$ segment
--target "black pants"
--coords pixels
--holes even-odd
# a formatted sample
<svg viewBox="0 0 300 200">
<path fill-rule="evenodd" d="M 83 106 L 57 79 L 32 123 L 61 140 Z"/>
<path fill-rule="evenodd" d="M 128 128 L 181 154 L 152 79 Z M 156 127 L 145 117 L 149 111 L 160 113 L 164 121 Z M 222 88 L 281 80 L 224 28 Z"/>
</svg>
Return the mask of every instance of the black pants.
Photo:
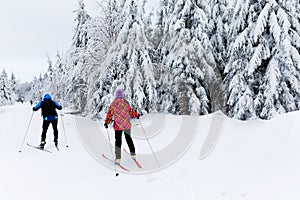
<svg viewBox="0 0 300 200">
<path fill-rule="evenodd" d="M 115 151 L 116 159 L 120 159 L 121 157 L 121 152 L 122 138 L 122 134 L 123 130 L 116 130 L 115 133 Z M 131 131 L 130 129 L 128 130 L 124 130 L 125 138 L 127 143 L 130 150 L 130 153 L 135 153 L 135 147 L 133 141 L 131 137 Z"/>
<path fill-rule="evenodd" d="M 43 129 L 41 139 L 41 141 L 45 141 L 46 139 L 46 135 L 48 128 L 51 122 L 53 128 L 54 138 L 54 142 L 57 142 L 58 140 L 58 131 L 57 127 L 58 121 L 57 119 L 55 120 L 50 121 L 44 120 L 43 121 L 43 127 L 42 127 Z"/>
</svg>

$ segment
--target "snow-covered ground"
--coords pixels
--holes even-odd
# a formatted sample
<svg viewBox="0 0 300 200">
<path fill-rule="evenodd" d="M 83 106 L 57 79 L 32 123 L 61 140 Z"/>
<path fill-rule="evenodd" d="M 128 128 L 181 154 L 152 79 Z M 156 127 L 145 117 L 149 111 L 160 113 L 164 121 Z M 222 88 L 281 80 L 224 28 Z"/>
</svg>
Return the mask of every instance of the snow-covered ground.
<svg viewBox="0 0 300 200">
<path fill-rule="evenodd" d="M 56 151 L 52 142 L 53 138 L 51 126 L 48 131 L 46 148 L 54 152 L 52 154 L 27 147 L 26 143 L 38 144 L 40 140 L 41 126 L 42 120 L 39 112 L 35 112 L 23 147 L 22 144 L 27 126 L 32 113 L 30 104 L 18 104 L 0 108 L 0 156 L 1 160 L 0 171 L 0 199 L 7 200 L 46 200 L 119 199 L 126 200 L 141 199 L 145 200 L 162 199 L 180 200 L 184 199 L 195 200 L 233 200 L 237 199 L 250 200 L 270 199 L 275 200 L 295 200 L 300 198 L 300 171 L 300 112 L 295 112 L 279 116 L 269 121 L 253 121 L 243 122 L 228 118 L 219 113 L 200 117 L 178 116 L 155 114 L 143 117 L 141 121 L 149 138 L 150 143 L 157 156 L 161 170 L 157 166 L 154 159 L 147 160 L 147 155 L 151 155 L 150 147 L 140 132 L 142 131 L 137 122 L 133 121 L 133 136 L 144 170 L 135 169 L 130 159 L 122 155 L 122 163 L 131 169 L 132 173 L 122 173 L 116 178 L 113 166 L 101 159 L 101 153 L 97 146 L 110 152 L 107 140 L 107 132 L 102 126 L 104 122 L 94 122 L 67 114 L 62 117 L 66 132 L 65 136 L 61 119 L 59 120 L 60 152 Z M 114 138 L 113 131 L 109 128 L 110 140 Z M 164 159 L 167 152 L 169 159 Z"/>
</svg>

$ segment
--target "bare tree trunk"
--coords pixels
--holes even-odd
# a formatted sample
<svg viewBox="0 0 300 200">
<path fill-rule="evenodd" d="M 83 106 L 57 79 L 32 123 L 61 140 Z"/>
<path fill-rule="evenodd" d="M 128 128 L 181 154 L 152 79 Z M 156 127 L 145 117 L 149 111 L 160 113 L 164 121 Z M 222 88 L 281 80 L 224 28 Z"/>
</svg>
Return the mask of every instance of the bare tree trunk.
<svg viewBox="0 0 300 200">
<path fill-rule="evenodd" d="M 179 113 L 181 115 L 186 115 L 190 114 L 189 111 L 189 99 L 187 95 L 188 90 L 186 85 L 187 84 L 182 81 L 179 83 L 179 87 L 178 90 L 179 88 L 178 94 L 179 92 L 179 102 L 178 102 L 180 106 Z"/>
<path fill-rule="evenodd" d="M 215 70 L 215 78 L 211 80 L 209 84 L 208 85 L 209 95 L 211 106 L 211 112 L 214 112 L 220 110 L 224 113 L 226 113 L 226 105 L 224 91 L 222 85 L 223 85 L 223 81 L 221 72 L 218 69 L 218 67 L 215 67 L 214 72 Z"/>
</svg>

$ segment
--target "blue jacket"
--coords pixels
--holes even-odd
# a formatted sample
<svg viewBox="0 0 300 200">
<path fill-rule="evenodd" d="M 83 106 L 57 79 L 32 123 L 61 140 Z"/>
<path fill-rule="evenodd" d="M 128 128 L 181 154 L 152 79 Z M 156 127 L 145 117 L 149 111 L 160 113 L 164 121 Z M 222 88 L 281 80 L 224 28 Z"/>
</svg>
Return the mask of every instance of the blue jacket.
<svg viewBox="0 0 300 200">
<path fill-rule="evenodd" d="M 40 109 L 41 107 L 42 111 L 42 115 L 44 120 L 49 121 L 57 120 L 58 119 L 58 115 L 56 111 L 56 109 L 61 110 L 62 108 L 62 106 L 58 103 L 56 101 L 52 100 L 50 95 L 48 94 L 46 94 L 42 100 L 34 107 L 33 106 L 33 111 L 36 111 Z"/>
</svg>

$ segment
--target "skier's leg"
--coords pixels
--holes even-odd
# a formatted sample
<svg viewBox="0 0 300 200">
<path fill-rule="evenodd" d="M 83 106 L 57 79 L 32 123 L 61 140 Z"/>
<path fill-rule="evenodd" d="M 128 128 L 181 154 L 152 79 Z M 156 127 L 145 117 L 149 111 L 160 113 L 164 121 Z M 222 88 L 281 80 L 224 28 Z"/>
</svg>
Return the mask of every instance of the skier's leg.
<svg viewBox="0 0 300 200">
<path fill-rule="evenodd" d="M 57 144 L 58 140 L 58 129 L 57 128 L 58 120 L 55 120 L 51 121 L 53 129 L 54 139 L 54 143 Z"/>
<path fill-rule="evenodd" d="M 45 142 L 46 138 L 46 134 L 49 126 L 50 125 L 50 121 L 44 120 L 43 119 L 43 124 L 42 128 L 43 128 L 41 139 L 41 142 Z"/>
<path fill-rule="evenodd" d="M 122 137 L 122 130 L 115 130 L 115 151 L 116 159 L 121 159 L 121 153 Z"/>
<path fill-rule="evenodd" d="M 129 129 L 124 131 L 125 135 L 125 138 L 127 143 L 130 150 L 131 155 L 135 155 L 135 148 L 131 135 L 131 130 Z"/>
</svg>

